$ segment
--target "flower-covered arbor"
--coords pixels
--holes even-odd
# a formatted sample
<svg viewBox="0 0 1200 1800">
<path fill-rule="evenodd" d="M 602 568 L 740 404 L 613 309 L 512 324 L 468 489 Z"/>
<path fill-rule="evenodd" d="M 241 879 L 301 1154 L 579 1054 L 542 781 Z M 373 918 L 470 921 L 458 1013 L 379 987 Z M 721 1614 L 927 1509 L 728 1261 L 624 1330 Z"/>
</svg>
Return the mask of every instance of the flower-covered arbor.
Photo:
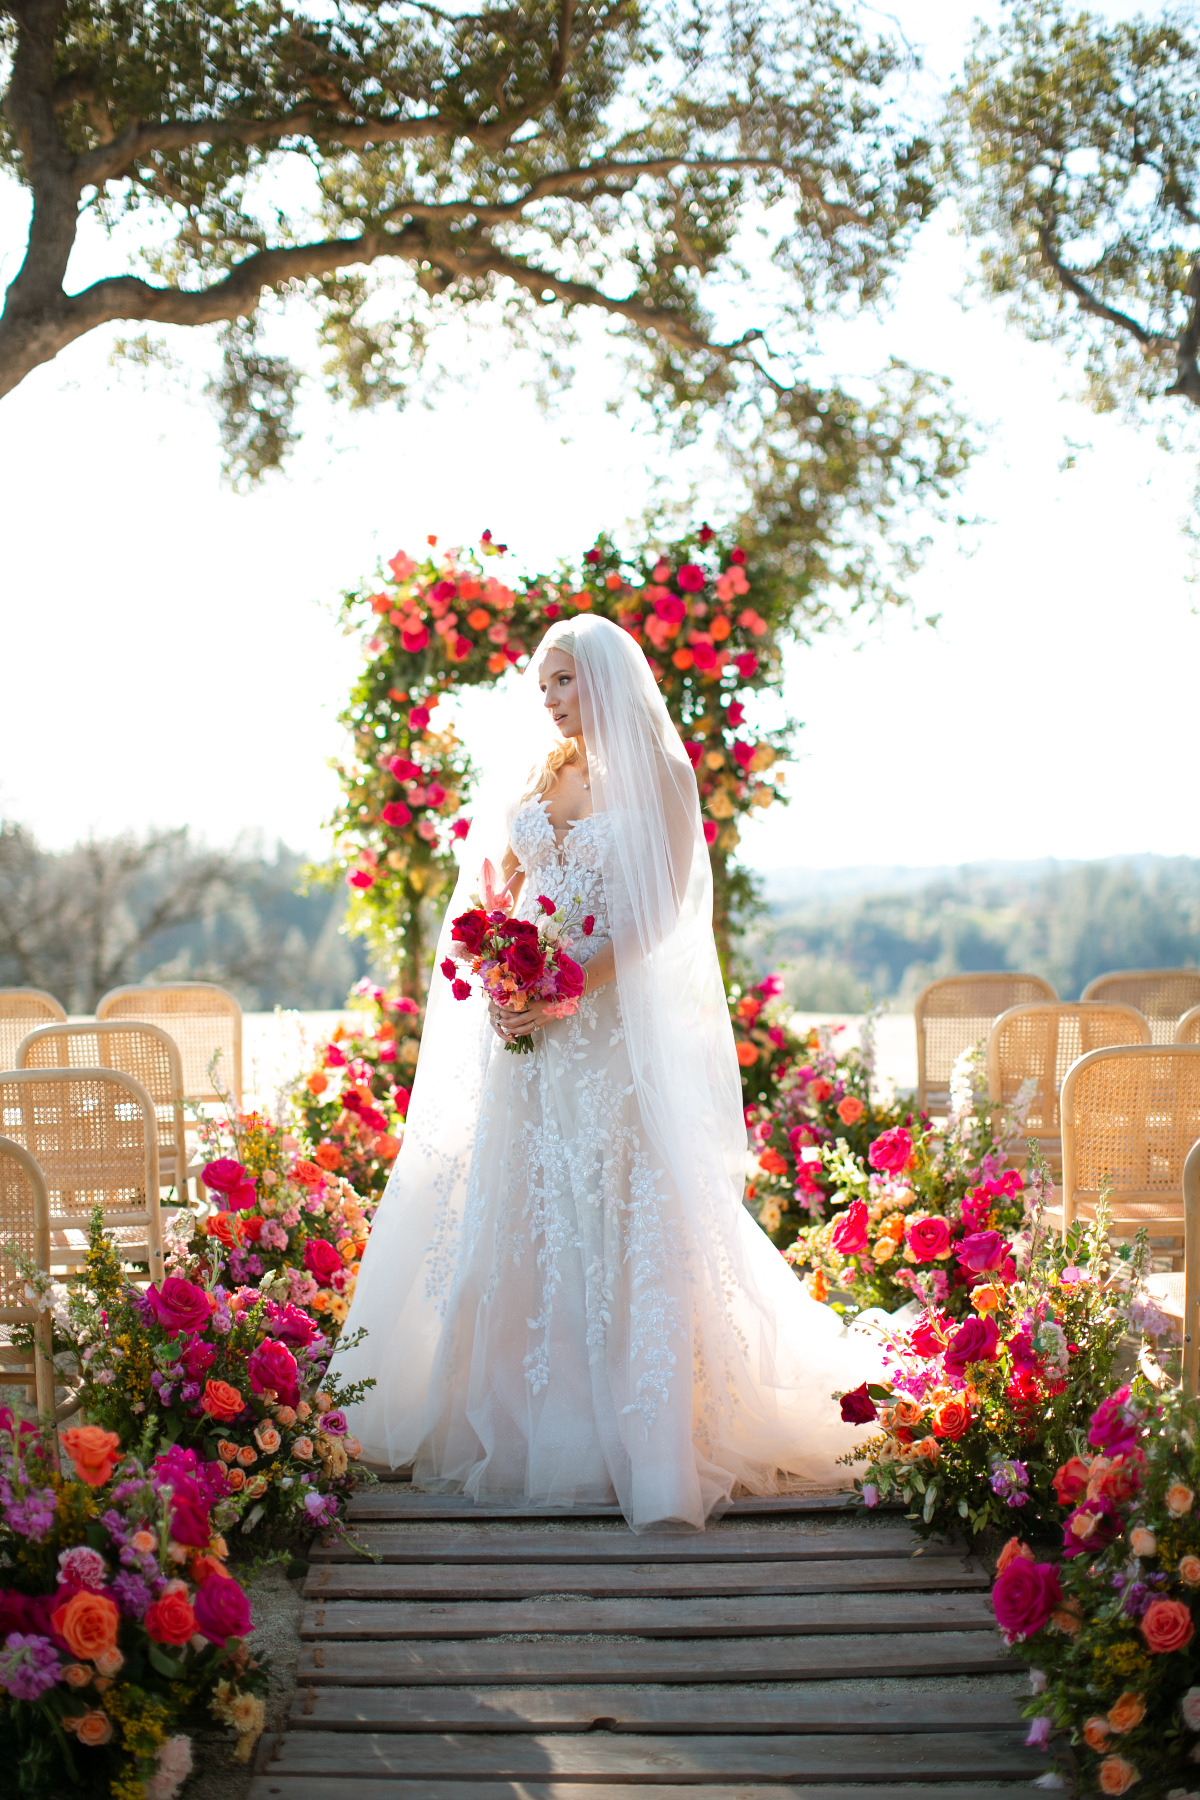
<svg viewBox="0 0 1200 1800">
<path fill-rule="evenodd" d="M 787 624 L 775 586 L 760 596 L 745 549 L 704 525 L 667 546 L 627 558 L 606 538 L 587 551 L 578 567 L 561 567 L 554 576 L 508 574 L 504 547 L 485 532 L 477 551 L 439 550 L 434 538 L 420 561 L 402 551 L 392 558 L 376 590 L 347 594 L 342 611 L 348 631 L 366 626 L 365 663 L 342 721 L 352 735 L 353 758 L 338 766 L 345 796 L 334 822 L 338 866 L 352 890 L 350 927 L 365 930 L 404 993 L 416 997 L 424 984 L 432 913 L 455 874 L 454 841 L 467 833 L 473 770 L 443 705 L 462 687 L 492 684 L 526 660 L 547 626 L 556 619 L 593 611 L 613 620 L 642 644 L 696 769 L 714 873 L 718 942 L 727 958 L 731 923 L 752 896 L 750 877 L 732 862 L 745 815 L 778 799 L 792 727 L 755 731 L 747 710 L 760 690 L 779 686 L 781 631 Z"/>
</svg>

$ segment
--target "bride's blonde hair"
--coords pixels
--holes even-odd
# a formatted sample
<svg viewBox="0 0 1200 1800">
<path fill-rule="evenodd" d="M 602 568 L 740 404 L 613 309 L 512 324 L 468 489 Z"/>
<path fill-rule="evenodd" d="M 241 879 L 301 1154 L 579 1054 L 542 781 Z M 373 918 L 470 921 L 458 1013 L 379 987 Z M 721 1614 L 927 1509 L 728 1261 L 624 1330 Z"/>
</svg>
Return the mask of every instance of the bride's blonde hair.
<svg viewBox="0 0 1200 1800">
<path fill-rule="evenodd" d="M 522 798 L 541 797 L 551 785 L 555 776 L 564 767 L 578 762 L 579 756 L 574 740 L 566 739 L 551 745 L 544 758 L 531 769 L 528 786 Z M 552 627 L 544 644 L 544 654 L 555 649 L 574 660 L 575 635 L 568 621 L 560 627 Z"/>
</svg>

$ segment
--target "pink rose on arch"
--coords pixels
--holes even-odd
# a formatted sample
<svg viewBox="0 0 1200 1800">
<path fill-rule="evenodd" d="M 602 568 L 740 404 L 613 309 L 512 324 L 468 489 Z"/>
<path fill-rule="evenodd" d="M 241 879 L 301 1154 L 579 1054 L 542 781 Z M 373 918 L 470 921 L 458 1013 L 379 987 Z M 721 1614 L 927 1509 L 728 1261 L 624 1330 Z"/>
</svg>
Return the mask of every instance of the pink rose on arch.
<svg viewBox="0 0 1200 1800">
<path fill-rule="evenodd" d="M 909 1167 L 913 1159 L 913 1141 L 909 1132 L 902 1127 L 895 1127 L 881 1134 L 871 1145 L 868 1152 L 868 1161 L 871 1168 L 881 1173 L 900 1173 Z"/>
<path fill-rule="evenodd" d="M 918 1320 L 909 1335 L 909 1342 L 916 1353 L 924 1357 L 933 1357 L 941 1354 L 945 1348 L 950 1320 L 944 1315 L 928 1309 Z"/>
<path fill-rule="evenodd" d="M 334 1246 L 324 1239 L 314 1238 L 305 1243 L 303 1260 L 305 1268 L 323 1285 L 327 1285 L 332 1275 L 343 1268 L 342 1258 Z"/>
<path fill-rule="evenodd" d="M 654 600 L 654 614 L 666 623 L 680 623 L 686 616 L 686 602 L 675 596 L 665 594 Z"/>
<path fill-rule="evenodd" d="M 215 1644 L 224 1644 L 230 1637 L 244 1638 L 254 1629 L 248 1598 L 236 1580 L 227 1575 L 212 1574 L 197 1590 L 193 1603 L 197 1627 L 202 1635 Z"/>
<path fill-rule="evenodd" d="M 298 1366 L 295 1358 L 280 1339 L 266 1339 L 259 1343 L 248 1359 L 247 1367 L 252 1389 L 257 1393 L 273 1390 L 281 1404 L 294 1406 L 298 1398 Z"/>
<path fill-rule="evenodd" d="M 944 1257 L 949 1254 L 950 1230 L 947 1221 L 942 1217 L 935 1215 L 908 1220 L 906 1232 L 907 1243 L 917 1262 L 925 1262 Z"/>
<path fill-rule="evenodd" d="M 831 1237 L 832 1248 L 841 1256 L 859 1254 L 866 1247 L 868 1232 L 868 1210 L 864 1201 L 854 1200 L 834 1225 Z"/>
<path fill-rule="evenodd" d="M 1126 1454 L 1137 1448 L 1141 1418 L 1137 1411 L 1128 1405 L 1131 1388 L 1126 1384 L 1100 1404 L 1091 1417 L 1089 1428 L 1088 1441 L 1091 1446 L 1110 1456 Z"/>
<path fill-rule="evenodd" d="M 678 570 L 677 581 L 680 589 L 688 593 L 700 592 L 705 585 L 706 577 L 704 569 L 696 564 L 685 564 Z"/>
<path fill-rule="evenodd" d="M 987 1230 L 969 1235 L 963 1239 L 958 1251 L 958 1263 L 972 1275 L 979 1275 L 1001 1269 L 1008 1258 L 1009 1251 L 1006 1239 L 997 1231 Z"/>
<path fill-rule="evenodd" d="M 223 1196 L 225 1206 L 232 1210 L 241 1210 L 253 1207 L 257 1199 L 255 1182 L 240 1163 L 230 1158 L 220 1158 L 206 1164 L 202 1172 L 202 1180 L 206 1188 Z"/>
</svg>

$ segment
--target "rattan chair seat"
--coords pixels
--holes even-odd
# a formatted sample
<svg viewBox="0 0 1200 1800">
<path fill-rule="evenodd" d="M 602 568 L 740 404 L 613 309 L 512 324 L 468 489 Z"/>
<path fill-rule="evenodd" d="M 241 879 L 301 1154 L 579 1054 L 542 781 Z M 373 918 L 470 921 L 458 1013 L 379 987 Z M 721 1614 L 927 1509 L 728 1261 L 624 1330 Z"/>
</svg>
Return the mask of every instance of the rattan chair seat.
<svg viewBox="0 0 1200 1800">
<path fill-rule="evenodd" d="M 1181 1043 L 1200 1043 L 1200 1004 L 1193 1007 L 1180 1018 L 1175 1029 L 1174 1041 Z"/>
<path fill-rule="evenodd" d="M 1107 1189 L 1115 1223 L 1170 1225 L 1172 1235 L 1183 1237 L 1183 1171 L 1188 1152 L 1200 1136 L 1200 1045 L 1140 1045 L 1092 1050 L 1073 1064 L 1064 1081 L 1060 1100 L 1063 1142 L 1062 1217 L 1064 1232 L 1078 1212 L 1091 1217 L 1098 1194 Z"/>
</svg>

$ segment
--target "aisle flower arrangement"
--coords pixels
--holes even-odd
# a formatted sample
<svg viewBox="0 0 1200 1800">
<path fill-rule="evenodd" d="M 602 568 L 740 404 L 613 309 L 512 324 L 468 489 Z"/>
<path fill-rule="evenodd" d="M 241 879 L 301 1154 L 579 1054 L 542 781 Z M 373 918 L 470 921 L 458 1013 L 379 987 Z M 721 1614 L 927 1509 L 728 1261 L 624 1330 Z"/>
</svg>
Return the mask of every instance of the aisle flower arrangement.
<svg viewBox="0 0 1200 1800">
<path fill-rule="evenodd" d="M 990 1226 L 961 1239 L 954 1260 L 966 1308 L 954 1314 L 946 1305 L 930 1305 L 910 1328 L 893 1335 L 885 1386 L 859 1389 L 841 1399 L 844 1418 L 858 1424 L 878 1419 L 882 1432 L 858 1444 L 845 1461 L 869 1465 L 856 1483 L 867 1505 L 900 1498 L 924 1531 L 938 1533 L 965 1527 L 972 1535 L 1004 1531 L 1017 1514 L 1026 1532 L 1054 1529 L 1060 1495 L 1057 1472 L 1074 1450 L 1078 1425 L 1108 1388 L 1122 1336 L 1146 1320 L 1137 1290 L 1141 1248 L 1109 1246 L 1104 1205 L 1091 1227 L 1074 1226 L 1066 1239 L 1042 1227 L 1037 1207 L 1028 1226 L 1013 1239 Z"/>
<path fill-rule="evenodd" d="M 1067 1734 L 1070 1748 L 1060 1739 L 1064 1763 L 1082 1791 L 1118 1796 L 1133 1790 L 1151 1800 L 1173 1795 L 1189 1800 L 1200 1784 L 1200 1678 L 1196 1618 L 1200 1589 L 1200 1405 L 1177 1391 L 1139 1393 L 1124 1385 L 1103 1399 L 1055 1475 L 1062 1546 L 1056 1558 L 1043 1560 L 1020 1537 L 1011 1539 L 1000 1555 L 992 1599 L 999 1628 L 1033 1665 L 1030 1741 L 1050 1749 L 1053 1732 Z"/>
<path fill-rule="evenodd" d="M 173 1800 L 193 1766 L 188 1728 L 210 1716 L 238 1731 L 236 1755 L 246 1761 L 263 1726 L 265 1675 L 246 1643 L 253 1629 L 247 1595 L 225 1567 L 226 1545 L 215 1520 L 228 1486 L 228 1467 L 176 1445 L 155 1456 L 140 1433 L 136 1452 L 124 1450 L 118 1435 L 94 1424 L 64 1430 L 63 1443 L 72 1471 L 64 1476 L 53 1437 L 0 1412 L 0 1743 L 15 1793 L 34 1795 L 69 1789 L 114 1800 Z"/>
<path fill-rule="evenodd" d="M 130 1441 L 141 1436 L 195 1450 L 226 1471 L 215 1514 L 221 1527 L 270 1539 L 339 1528 L 346 1498 L 361 1477 L 354 1464 L 361 1448 L 348 1430 L 344 1411 L 371 1383 L 344 1387 L 328 1369 L 332 1343 L 308 1312 L 291 1300 L 288 1281 L 279 1274 L 264 1276 L 256 1287 L 230 1281 L 208 1238 L 194 1258 L 186 1241 L 174 1247 L 164 1281 L 142 1290 L 127 1280 L 98 1214 L 93 1219 L 85 1271 L 72 1288 L 65 1324 L 56 1324 L 56 1348 L 73 1351 L 79 1370 L 79 1393 L 86 1418 Z"/>
</svg>

